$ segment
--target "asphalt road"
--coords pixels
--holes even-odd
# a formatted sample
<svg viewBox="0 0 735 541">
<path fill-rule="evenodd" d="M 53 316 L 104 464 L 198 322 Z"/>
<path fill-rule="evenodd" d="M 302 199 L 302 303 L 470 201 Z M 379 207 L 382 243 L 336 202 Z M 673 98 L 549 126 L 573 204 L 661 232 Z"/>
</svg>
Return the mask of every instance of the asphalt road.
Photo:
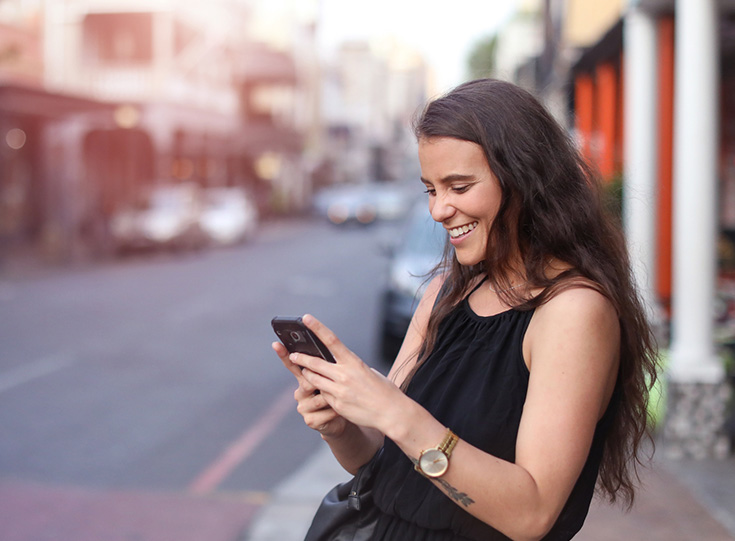
<svg viewBox="0 0 735 541">
<path fill-rule="evenodd" d="M 340 229 L 319 221 L 300 220 L 266 224 L 257 240 L 243 246 L 176 255 L 139 256 L 81 268 L 35 273 L 12 279 L 0 277 L 0 540 L 83 540 L 234 539 L 277 484 L 311 456 L 322 442 L 303 425 L 292 402 L 293 379 L 269 348 L 274 337 L 269 324 L 272 316 L 312 313 L 329 325 L 358 354 L 375 366 L 378 301 L 386 263 L 378 247 L 393 226 Z"/>
</svg>

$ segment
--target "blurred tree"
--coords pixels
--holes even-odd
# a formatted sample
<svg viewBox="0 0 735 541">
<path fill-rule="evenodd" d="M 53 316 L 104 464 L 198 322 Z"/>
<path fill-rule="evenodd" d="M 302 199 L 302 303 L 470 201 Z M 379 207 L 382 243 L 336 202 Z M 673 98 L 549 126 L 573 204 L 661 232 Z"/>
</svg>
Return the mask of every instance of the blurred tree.
<svg viewBox="0 0 735 541">
<path fill-rule="evenodd" d="M 608 210 L 622 222 L 623 218 L 623 203 L 624 181 L 622 173 L 618 173 L 610 178 L 603 180 L 603 200 Z"/>
<path fill-rule="evenodd" d="M 468 59 L 468 70 L 471 79 L 483 78 L 492 76 L 495 69 L 497 41 L 497 35 L 491 35 L 477 41 L 471 50 Z"/>
</svg>

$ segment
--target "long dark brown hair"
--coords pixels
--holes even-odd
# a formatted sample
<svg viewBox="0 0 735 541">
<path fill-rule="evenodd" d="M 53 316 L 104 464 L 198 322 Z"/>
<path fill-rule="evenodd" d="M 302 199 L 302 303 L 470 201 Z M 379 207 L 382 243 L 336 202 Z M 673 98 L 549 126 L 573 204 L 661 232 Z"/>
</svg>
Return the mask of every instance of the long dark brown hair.
<svg viewBox="0 0 735 541">
<path fill-rule="evenodd" d="M 629 508 L 633 503 L 645 441 L 652 442 L 647 404 L 650 388 L 656 380 L 657 364 L 655 341 L 644 307 L 635 288 L 626 247 L 619 220 L 609 213 L 603 201 L 600 179 L 581 156 L 570 137 L 530 93 L 510 83 L 491 79 L 482 79 L 465 83 L 427 105 L 413 125 L 416 138 L 450 137 L 475 143 L 482 148 L 489 165 L 501 187 L 501 203 L 489 234 L 485 261 L 472 267 L 460 265 L 449 245 L 443 261 L 435 271 L 445 273 L 445 285 L 429 319 L 427 335 L 416 366 L 420 365 L 431 351 L 441 322 L 481 276 L 486 275 L 505 303 L 520 310 L 529 310 L 546 302 L 562 290 L 580 286 L 593 288 L 609 299 L 617 311 L 621 330 L 620 363 L 616 387 L 617 412 L 607 437 L 597 487 L 612 503 L 620 496 Z M 529 287 L 543 291 L 532 298 L 509 286 L 520 255 Z M 546 272 L 548 262 L 553 260 L 565 263 L 569 269 L 555 276 Z"/>
</svg>

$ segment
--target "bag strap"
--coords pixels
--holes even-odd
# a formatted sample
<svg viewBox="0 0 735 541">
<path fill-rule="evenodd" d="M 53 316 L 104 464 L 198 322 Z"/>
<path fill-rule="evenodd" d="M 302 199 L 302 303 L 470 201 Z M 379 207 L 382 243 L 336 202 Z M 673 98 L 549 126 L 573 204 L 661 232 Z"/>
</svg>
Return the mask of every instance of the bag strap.
<svg viewBox="0 0 735 541">
<path fill-rule="evenodd" d="M 384 447 L 381 447 L 366 464 L 360 467 L 354 478 L 348 498 L 347 507 L 353 509 L 360 511 L 360 496 L 364 491 L 369 489 L 369 485 L 373 478 L 373 474 L 376 466 L 382 456 Z"/>
</svg>

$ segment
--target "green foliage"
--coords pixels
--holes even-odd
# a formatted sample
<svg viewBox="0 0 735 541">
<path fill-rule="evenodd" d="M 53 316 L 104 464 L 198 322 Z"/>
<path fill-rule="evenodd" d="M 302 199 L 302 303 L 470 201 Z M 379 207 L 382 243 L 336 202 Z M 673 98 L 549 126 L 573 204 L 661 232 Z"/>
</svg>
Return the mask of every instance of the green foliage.
<svg viewBox="0 0 735 541">
<path fill-rule="evenodd" d="M 622 174 L 618 174 L 604 182 L 603 186 L 604 194 L 603 192 L 604 201 L 608 209 L 611 213 L 619 218 L 622 224 L 623 200 L 623 196 L 624 182 Z"/>
<path fill-rule="evenodd" d="M 496 34 L 481 39 L 476 42 L 473 47 L 468 58 L 468 70 L 471 79 L 475 79 L 489 77 L 493 75 L 495 68 L 496 60 L 497 38 Z"/>
<path fill-rule="evenodd" d="M 653 425 L 652 428 L 656 429 L 662 426 L 666 414 L 667 398 L 667 389 L 664 370 L 668 362 L 669 352 L 662 349 L 659 353 L 659 370 L 657 380 L 650 389 L 648 404 L 648 408 L 649 419 Z"/>
</svg>

